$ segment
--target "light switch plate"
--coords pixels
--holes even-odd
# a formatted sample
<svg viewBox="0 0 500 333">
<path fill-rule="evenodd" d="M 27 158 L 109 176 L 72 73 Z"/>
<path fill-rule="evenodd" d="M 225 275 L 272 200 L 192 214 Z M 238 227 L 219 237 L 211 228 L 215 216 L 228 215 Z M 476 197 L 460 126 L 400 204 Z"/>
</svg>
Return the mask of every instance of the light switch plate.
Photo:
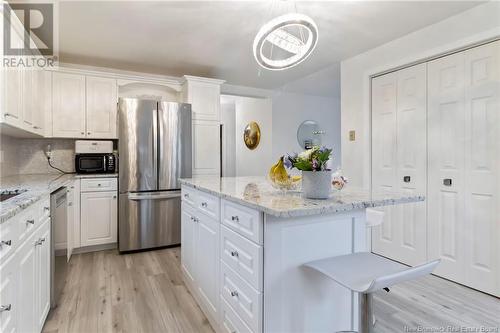
<svg viewBox="0 0 500 333">
<path fill-rule="evenodd" d="M 351 141 L 355 141 L 355 130 L 351 130 L 350 132 L 349 130 L 349 140 Z"/>
</svg>

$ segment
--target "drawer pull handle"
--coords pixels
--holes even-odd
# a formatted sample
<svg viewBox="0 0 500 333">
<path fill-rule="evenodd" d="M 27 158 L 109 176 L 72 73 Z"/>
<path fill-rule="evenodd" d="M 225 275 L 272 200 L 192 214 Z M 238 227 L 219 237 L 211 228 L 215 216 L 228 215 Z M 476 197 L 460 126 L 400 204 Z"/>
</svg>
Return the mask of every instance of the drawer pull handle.
<svg viewBox="0 0 500 333">
<path fill-rule="evenodd" d="M 11 311 L 11 304 L 7 304 L 9 305 L 1 305 L 0 308 L 0 312 L 9 311 Z"/>
<path fill-rule="evenodd" d="M 238 293 L 235 289 L 235 291 L 231 291 L 231 293 L 230 293 L 232 297 L 238 297 Z"/>
<path fill-rule="evenodd" d="M 202 207 L 206 207 L 209 205 L 205 202 L 202 202 L 201 206 L 202 204 Z"/>
<path fill-rule="evenodd" d="M 232 221 L 239 222 L 239 217 L 237 216 L 232 216 L 231 219 Z"/>
<path fill-rule="evenodd" d="M 50 207 L 45 206 L 44 209 L 45 211 L 49 211 L 50 209 Z"/>
<path fill-rule="evenodd" d="M 185 193 L 184 196 L 184 198 L 189 198 L 189 194 L 187 193 Z"/>
<path fill-rule="evenodd" d="M 102 185 L 99 183 L 96 185 L 99 187 Z"/>
<path fill-rule="evenodd" d="M 27 223 L 32 224 L 34 225 L 35 221 L 34 219 L 30 219 L 26 221 Z"/>
<path fill-rule="evenodd" d="M 10 240 L 6 240 L 8 241 L 2 241 L 0 242 L 0 246 L 1 246 L 5 245 L 10 246 L 12 245 L 12 241 Z"/>
<path fill-rule="evenodd" d="M 405 183 L 409 183 L 411 181 L 411 177 L 409 176 L 405 176 L 404 175 L 403 180 Z"/>
<path fill-rule="evenodd" d="M 231 256 L 236 257 L 240 256 L 238 255 L 240 254 L 236 251 L 232 251 L 230 252 Z"/>
<path fill-rule="evenodd" d="M 443 181 L 443 185 L 446 186 L 452 186 L 452 179 L 444 179 Z"/>
<path fill-rule="evenodd" d="M 33 244 L 36 246 L 43 244 L 42 243 L 41 239 L 39 239 Z"/>
<path fill-rule="evenodd" d="M 45 236 L 44 238 L 42 238 L 40 239 L 41 243 L 45 242 L 46 240 Z"/>
</svg>

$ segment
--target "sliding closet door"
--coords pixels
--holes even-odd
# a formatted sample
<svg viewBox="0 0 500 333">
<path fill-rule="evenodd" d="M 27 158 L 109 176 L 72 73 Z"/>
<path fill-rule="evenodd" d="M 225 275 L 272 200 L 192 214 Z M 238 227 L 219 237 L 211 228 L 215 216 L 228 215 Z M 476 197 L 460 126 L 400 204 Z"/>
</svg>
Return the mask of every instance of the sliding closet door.
<svg viewBox="0 0 500 333">
<path fill-rule="evenodd" d="M 372 79 L 372 192 L 389 192 L 397 190 L 397 77 L 396 73 L 391 73 Z M 384 224 L 372 229 L 372 251 L 379 254 L 392 258 L 398 251 L 399 241 L 397 226 L 397 215 L 396 206 L 387 206 L 379 208 L 385 212 Z"/>
<path fill-rule="evenodd" d="M 402 193 L 426 195 L 426 68 L 425 63 L 372 79 L 372 135 L 373 139 L 372 154 L 372 178 L 374 191 L 393 191 Z M 372 239 L 372 248 L 374 252 L 411 265 L 419 264 L 426 260 L 426 206 L 424 202 L 385 207 L 386 217 L 383 224 L 373 230 Z"/>
<path fill-rule="evenodd" d="M 464 160 L 465 124 L 464 101 L 465 94 L 464 81 L 464 57 L 463 52 L 428 62 L 428 176 L 428 247 L 429 259 L 441 258 L 441 262 L 435 270 L 435 274 L 457 281 L 462 277 L 465 252 L 464 236 L 465 218 L 464 193 Z"/>
<path fill-rule="evenodd" d="M 500 179 L 499 175 L 500 161 L 500 41 L 471 49 L 465 52 L 465 102 L 464 106 L 465 124 L 465 208 L 464 243 L 467 247 L 465 251 L 465 277 L 467 285 L 493 294 L 500 295 L 500 248 L 498 244 L 500 240 Z"/>
</svg>

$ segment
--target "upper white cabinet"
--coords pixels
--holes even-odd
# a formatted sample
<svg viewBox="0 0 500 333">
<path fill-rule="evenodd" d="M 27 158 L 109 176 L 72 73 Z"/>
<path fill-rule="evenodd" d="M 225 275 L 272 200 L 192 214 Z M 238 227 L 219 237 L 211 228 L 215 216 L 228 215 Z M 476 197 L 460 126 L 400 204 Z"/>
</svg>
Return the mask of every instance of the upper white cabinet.
<svg viewBox="0 0 500 333">
<path fill-rule="evenodd" d="M 21 127 L 22 121 L 22 89 L 23 72 L 18 69 L 8 69 L 3 71 L 4 72 L 3 77 L 4 75 L 3 107 L 2 118 L 3 122 L 12 126 Z"/>
<path fill-rule="evenodd" d="M 52 100 L 52 133 L 53 137 L 81 138 L 85 138 L 86 134 L 85 99 L 85 76 L 81 75 L 55 72 L 52 78 L 53 83 Z"/>
<path fill-rule="evenodd" d="M 88 138 L 116 138 L 117 136 L 116 130 L 117 124 L 117 87 L 116 80 L 114 79 L 100 77 L 86 76 L 86 136 Z"/>
<path fill-rule="evenodd" d="M 185 80 L 186 80 L 183 86 L 184 101 L 191 104 L 192 108 L 193 119 L 200 120 L 204 120 L 219 121 L 220 117 L 220 85 L 225 81 L 189 76 L 184 76 Z"/>
<path fill-rule="evenodd" d="M 52 133 L 53 137 L 88 138 L 116 138 L 116 125 L 117 93 L 116 80 L 108 78 L 66 73 L 53 73 L 53 84 Z"/>
</svg>

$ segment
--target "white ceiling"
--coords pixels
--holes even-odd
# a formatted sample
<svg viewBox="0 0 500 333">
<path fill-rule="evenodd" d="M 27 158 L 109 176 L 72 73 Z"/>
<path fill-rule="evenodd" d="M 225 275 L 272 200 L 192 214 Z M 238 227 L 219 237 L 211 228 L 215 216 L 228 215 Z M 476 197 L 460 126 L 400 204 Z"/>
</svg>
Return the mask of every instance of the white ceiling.
<svg viewBox="0 0 500 333">
<path fill-rule="evenodd" d="M 356 1 L 323 2 L 303 1 L 295 2 L 298 12 L 308 15 L 316 21 L 319 29 L 319 42 L 313 55 L 297 67 L 284 71 L 274 72 L 260 69 L 253 58 L 252 49 L 253 38 L 261 25 L 271 18 L 294 10 L 294 1 L 273 0 L 269 1 L 200 1 L 155 2 L 135 1 L 74 1 L 60 2 L 59 36 L 60 60 L 65 62 L 178 76 L 185 74 L 225 79 L 228 83 L 268 89 L 275 89 L 288 84 L 290 91 L 312 90 L 302 85 L 289 83 L 327 67 L 333 68 L 332 73 L 339 75 L 337 63 L 342 60 L 468 9 L 480 3 L 476 1 L 404 1 L 400 2 Z M 336 84 L 329 82 L 317 94 L 325 95 Z"/>
</svg>

